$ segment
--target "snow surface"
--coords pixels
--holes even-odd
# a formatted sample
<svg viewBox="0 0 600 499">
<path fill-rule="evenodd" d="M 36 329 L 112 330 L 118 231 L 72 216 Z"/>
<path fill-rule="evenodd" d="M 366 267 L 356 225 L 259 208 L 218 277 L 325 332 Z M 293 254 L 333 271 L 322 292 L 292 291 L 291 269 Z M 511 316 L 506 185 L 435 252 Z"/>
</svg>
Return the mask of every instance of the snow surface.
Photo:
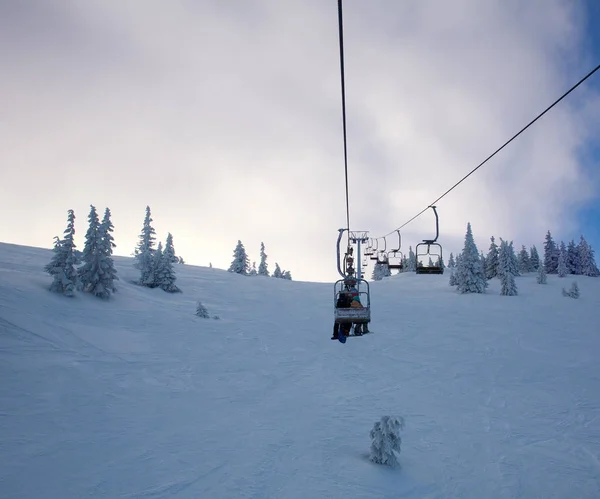
<svg viewBox="0 0 600 499">
<path fill-rule="evenodd" d="M 549 275 L 547 285 L 537 285 L 534 273 L 516 279 L 520 296 L 501 297 L 497 278 L 484 295 L 460 295 L 448 285 L 448 276 L 403 274 L 372 283 L 372 335 L 349 339 L 345 345 L 331 340 L 333 285 L 234 275 L 217 269 L 176 265 L 180 295 L 130 284 L 138 275 L 130 258 L 115 257 L 118 291 L 109 302 L 79 292 L 71 299 L 47 291 L 52 278 L 41 270 L 51 257 L 51 251 L 0 243 L 0 497 L 18 498 L 145 497 L 236 498 L 591 498 L 600 496 L 600 278 L 577 277 L 582 296 L 576 301 L 560 294 L 574 279 Z M 371 427 L 385 414 L 405 418 L 399 470 L 373 464 L 368 459 Z M 198 299 L 221 321 L 194 316 Z"/>
</svg>

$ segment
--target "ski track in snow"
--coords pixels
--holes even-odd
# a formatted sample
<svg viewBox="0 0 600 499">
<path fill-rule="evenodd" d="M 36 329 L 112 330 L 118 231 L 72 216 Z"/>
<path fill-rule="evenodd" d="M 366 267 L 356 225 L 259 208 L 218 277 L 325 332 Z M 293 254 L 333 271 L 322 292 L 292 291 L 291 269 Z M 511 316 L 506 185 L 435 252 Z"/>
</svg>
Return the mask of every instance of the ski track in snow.
<svg viewBox="0 0 600 499">
<path fill-rule="evenodd" d="M 371 285 L 374 334 L 348 340 L 345 345 L 330 340 L 332 325 L 332 285 L 233 275 L 217 269 L 176 266 L 181 295 L 140 288 L 130 283 L 137 275 L 130 259 L 115 257 L 119 291 L 108 303 L 80 293 L 72 300 L 46 291 L 51 279 L 41 270 L 50 258 L 49 251 L 0 243 L 0 450 L 0 497 L 74 497 L 397 498 L 529 498 L 600 497 L 600 369 L 598 362 L 599 279 L 576 277 L 582 291 L 579 301 L 561 297 L 560 290 L 574 279 L 549 276 L 547 287 L 536 285 L 534 275 L 517 278 L 519 297 L 501 297 L 495 281 L 485 295 L 458 295 L 448 285 L 448 276 L 399 275 Z M 398 470 L 372 464 L 368 458 L 370 428 L 383 415 L 403 416 L 406 422 Z M 198 299 L 222 320 L 204 320 L 193 316 Z"/>
</svg>

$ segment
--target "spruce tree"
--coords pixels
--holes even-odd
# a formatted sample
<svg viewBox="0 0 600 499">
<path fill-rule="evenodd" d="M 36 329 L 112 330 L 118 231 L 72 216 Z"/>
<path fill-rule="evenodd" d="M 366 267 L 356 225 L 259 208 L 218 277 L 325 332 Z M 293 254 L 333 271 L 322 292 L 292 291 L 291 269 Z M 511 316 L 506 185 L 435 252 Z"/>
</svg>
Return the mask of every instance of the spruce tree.
<svg viewBox="0 0 600 499">
<path fill-rule="evenodd" d="M 272 275 L 272 277 L 276 278 L 280 278 L 282 277 L 282 273 L 280 268 L 277 262 L 275 264 L 275 269 Z"/>
<path fill-rule="evenodd" d="M 531 271 L 531 263 L 529 253 L 523 244 L 518 257 L 519 270 L 521 274 L 527 273 Z"/>
<path fill-rule="evenodd" d="M 283 271 L 282 272 L 282 278 L 288 280 L 292 280 L 292 277 L 290 271 L 285 270 Z"/>
<path fill-rule="evenodd" d="M 518 294 L 515 279 L 515 266 L 513 257 L 514 253 L 512 246 L 505 241 L 501 239 L 501 243 L 499 251 L 499 272 L 501 283 L 501 295 L 514 296 Z"/>
<path fill-rule="evenodd" d="M 168 233 L 164 249 L 162 252 L 162 257 L 159 257 L 157 262 L 156 281 L 156 285 L 166 292 L 174 293 L 182 291 L 175 284 L 177 278 L 174 268 L 174 250 L 173 237 L 171 233 Z M 159 243 L 159 248 L 157 251 L 157 256 L 161 251 L 161 246 Z"/>
<path fill-rule="evenodd" d="M 498 267 L 499 255 L 498 246 L 496 245 L 494 236 L 490 237 L 491 242 L 486 260 L 486 266 L 485 264 L 486 274 L 486 279 L 491 279 L 498 276 Z"/>
<path fill-rule="evenodd" d="M 105 290 L 101 282 L 101 278 L 102 270 L 100 264 L 102 258 L 101 249 L 102 236 L 99 230 L 100 223 L 95 206 L 90 205 L 90 212 L 88 216 L 89 225 L 85 237 L 85 243 L 82 256 L 83 264 L 78 270 L 79 286 L 82 291 L 91 293 L 102 298 L 108 298 L 109 291 Z"/>
<path fill-rule="evenodd" d="M 417 264 L 415 252 L 413 251 L 412 246 L 409 246 L 408 266 L 408 270 L 411 271 L 416 271 Z"/>
<path fill-rule="evenodd" d="M 544 263 L 545 269 L 548 274 L 556 274 L 558 265 L 558 250 L 555 243 L 549 230 L 548 231 L 545 238 L 544 251 Z"/>
<path fill-rule="evenodd" d="M 448 263 L 448 268 L 451 269 L 455 268 L 455 262 L 453 253 L 451 251 Z"/>
<path fill-rule="evenodd" d="M 580 241 L 577 247 L 579 270 L 579 274 L 592 277 L 597 277 L 600 273 L 595 261 L 594 251 L 581 234 Z"/>
<path fill-rule="evenodd" d="M 239 239 L 233 254 L 233 260 L 228 270 L 230 272 L 231 272 L 243 275 L 248 275 L 249 271 L 249 261 L 244 246 Z"/>
<path fill-rule="evenodd" d="M 108 294 L 116 291 L 114 281 L 118 279 L 112 256 L 114 247 L 116 247 L 112 233 L 115 230 L 111 220 L 111 213 L 108 207 L 105 210 L 104 216 L 99 228 L 100 242 L 100 246 L 99 250 L 101 255 L 100 263 L 100 267 L 102 271 L 101 278 L 102 285 Z"/>
<path fill-rule="evenodd" d="M 533 245 L 530 249 L 530 265 L 531 271 L 535 272 L 538 271 L 540 264 L 540 259 L 539 254 L 535 245 Z"/>
<path fill-rule="evenodd" d="M 484 293 L 488 285 L 485 275 L 483 273 L 483 268 L 477 247 L 474 241 L 470 223 L 468 223 L 464 246 L 460 256 L 459 262 L 456 275 L 457 285 L 457 290 L 461 293 Z"/>
<path fill-rule="evenodd" d="M 249 275 L 255 276 L 253 275 L 258 275 L 258 272 L 256 267 L 256 263 L 257 262 L 253 261 L 251 267 L 250 272 L 249 270 Z"/>
<path fill-rule="evenodd" d="M 563 241 L 561 241 L 559 249 L 559 254 L 557 267 L 557 271 L 558 277 L 563 278 L 568 274 L 567 261 L 568 256 L 567 253 L 567 249 Z"/>
<path fill-rule="evenodd" d="M 567 261 L 566 259 L 567 270 L 569 274 L 577 274 L 579 269 L 579 260 L 577 248 L 573 239 L 568 243 L 567 250 Z"/>
<path fill-rule="evenodd" d="M 547 274 L 545 269 L 545 265 L 540 263 L 538 267 L 537 282 L 539 284 L 547 284 Z"/>
<path fill-rule="evenodd" d="M 258 270 L 258 275 L 265 276 L 269 276 L 268 266 L 267 261 L 267 255 L 265 252 L 265 246 L 263 242 L 261 242 L 260 255 L 260 262 Z"/>
<path fill-rule="evenodd" d="M 52 260 L 44 267 L 45 272 L 51 275 L 53 279 L 49 289 L 53 292 L 61 293 L 69 297 L 74 296 L 75 288 L 77 284 L 77 272 L 74 265 L 75 259 L 75 250 L 76 246 L 74 242 L 75 228 L 75 216 L 74 212 L 71 208 L 68 212 L 68 220 L 63 239 L 55 237 Z"/>
<path fill-rule="evenodd" d="M 142 231 L 139 237 L 139 242 L 134 254 L 135 260 L 135 267 L 140 270 L 140 279 L 138 283 L 144 286 L 155 287 L 154 278 L 154 255 L 155 229 L 151 226 L 152 221 L 150 207 L 146 206 L 146 213 L 143 226 Z"/>
</svg>

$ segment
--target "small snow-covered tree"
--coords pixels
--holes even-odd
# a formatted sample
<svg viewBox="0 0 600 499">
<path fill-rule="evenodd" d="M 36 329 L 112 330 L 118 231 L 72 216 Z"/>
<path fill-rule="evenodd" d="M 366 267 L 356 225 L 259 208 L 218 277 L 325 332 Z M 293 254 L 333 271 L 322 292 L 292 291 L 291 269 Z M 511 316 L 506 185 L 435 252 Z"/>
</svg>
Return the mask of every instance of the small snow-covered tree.
<svg viewBox="0 0 600 499">
<path fill-rule="evenodd" d="M 565 277 L 568 273 L 567 262 L 568 255 L 567 254 L 567 249 L 564 242 L 561 241 L 559 249 L 559 254 L 558 258 L 557 271 L 558 277 L 561 278 Z"/>
<path fill-rule="evenodd" d="M 488 254 L 486 258 L 486 263 L 485 267 L 486 271 L 486 279 L 491 279 L 498 276 L 498 266 L 499 252 L 497 244 L 496 246 L 494 235 L 490 239 L 491 243 L 489 249 Z"/>
<path fill-rule="evenodd" d="M 281 278 L 282 276 L 281 268 L 279 266 L 277 262 L 275 264 L 275 269 L 272 275 L 272 277 L 277 278 Z"/>
<path fill-rule="evenodd" d="M 258 272 L 256 267 L 256 263 L 257 262 L 253 261 L 251 267 L 250 272 L 249 270 L 249 275 L 255 276 L 253 275 L 258 275 Z"/>
<path fill-rule="evenodd" d="M 63 294 L 69 297 L 74 296 L 74 292 L 77 284 L 77 272 L 74 265 L 75 259 L 74 253 L 76 247 L 74 242 L 75 226 L 75 215 L 73 210 L 68 210 L 68 220 L 63 239 L 55 237 L 52 259 L 43 269 L 54 278 L 50 286 L 50 291 Z"/>
<path fill-rule="evenodd" d="M 448 268 L 451 269 L 455 268 L 455 262 L 453 253 L 451 251 L 448 263 Z"/>
<path fill-rule="evenodd" d="M 456 273 L 457 289 L 461 294 L 468 293 L 484 293 L 488 285 L 485 275 L 483 273 L 483 268 L 477 247 L 474 241 L 470 223 L 468 223 L 465 238 L 464 247 L 461 253 Z"/>
<path fill-rule="evenodd" d="M 545 269 L 545 265 L 544 265 L 540 263 L 538 266 L 537 275 L 537 279 L 536 279 L 538 284 L 546 284 L 547 282 L 547 274 Z"/>
<path fill-rule="evenodd" d="M 548 231 L 545 238 L 544 251 L 544 265 L 548 274 L 553 274 L 557 273 L 558 261 L 558 249 L 555 243 L 549 230 Z"/>
<path fill-rule="evenodd" d="M 249 269 L 249 261 L 244 246 L 239 239 L 233 253 L 233 260 L 228 270 L 230 272 L 231 272 L 243 275 L 248 275 Z"/>
<path fill-rule="evenodd" d="M 510 296 L 514 296 L 518 294 L 515 279 L 515 268 L 514 261 L 512 257 L 514 253 L 512 246 L 505 241 L 501 239 L 501 243 L 499 251 L 499 262 L 498 271 L 501 282 L 501 295 Z"/>
<path fill-rule="evenodd" d="M 265 246 L 263 242 L 261 242 L 260 255 L 260 263 L 258 269 L 258 275 L 265 276 L 269 276 L 268 266 L 267 261 L 268 256 L 265 252 Z"/>
<path fill-rule="evenodd" d="M 530 249 L 530 267 L 532 272 L 534 272 L 538 271 L 540 264 L 540 259 L 539 254 L 535 245 L 533 245 Z"/>
<path fill-rule="evenodd" d="M 282 271 L 282 278 L 288 280 L 292 280 L 291 272 L 287 270 L 283 270 L 285 271 Z"/>
<path fill-rule="evenodd" d="M 156 285 L 166 292 L 174 293 L 182 291 L 176 286 L 176 275 L 173 264 L 174 251 L 173 238 L 172 234 L 168 233 L 164 249 L 162 252 L 162 256 L 158 257 L 155 278 Z M 158 256 L 160 252 L 160 242 L 159 244 L 159 248 L 156 253 Z"/>
<path fill-rule="evenodd" d="M 579 299 L 580 293 L 578 285 L 576 281 L 574 281 L 571 286 L 571 287 L 568 291 L 564 288 L 562 288 L 562 295 L 566 297 L 570 297 L 575 299 Z"/>
<path fill-rule="evenodd" d="M 527 273 L 531 271 L 531 263 L 529 253 L 523 244 L 518 256 L 518 260 L 519 270 L 521 274 Z"/>
<path fill-rule="evenodd" d="M 140 278 L 137 284 L 150 287 L 155 287 L 154 279 L 155 271 L 154 265 L 155 261 L 154 256 L 155 229 L 151 225 L 152 222 L 150 206 L 147 206 L 142 231 L 139 237 L 139 241 L 134 253 L 135 263 L 135 267 L 140 270 Z"/>
<path fill-rule="evenodd" d="M 370 459 L 375 463 L 394 467 L 398 465 L 396 453 L 400 453 L 401 449 L 401 441 L 400 432 L 404 427 L 404 421 L 402 417 L 383 416 L 380 421 L 376 422 L 370 432 L 371 441 L 370 454 Z"/>
<path fill-rule="evenodd" d="M 455 286 L 457 285 L 457 281 L 456 277 L 457 269 L 455 268 L 451 268 L 450 270 L 449 285 L 451 286 Z"/>
<path fill-rule="evenodd" d="M 200 301 L 197 302 L 196 310 L 196 314 L 198 317 L 205 318 L 210 318 L 210 316 L 206 308 Z"/>
</svg>

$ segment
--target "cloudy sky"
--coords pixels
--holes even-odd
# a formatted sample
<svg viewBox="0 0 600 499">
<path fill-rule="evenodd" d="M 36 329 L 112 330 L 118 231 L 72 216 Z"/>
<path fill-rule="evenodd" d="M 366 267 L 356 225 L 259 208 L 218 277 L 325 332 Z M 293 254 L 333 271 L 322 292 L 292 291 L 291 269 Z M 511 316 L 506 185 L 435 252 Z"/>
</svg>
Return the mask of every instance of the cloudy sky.
<svg viewBox="0 0 600 499">
<path fill-rule="evenodd" d="M 238 238 L 256 261 L 261 240 L 266 246 L 271 271 L 276 261 L 297 280 L 335 280 L 335 245 L 337 229 L 346 225 L 337 14 L 336 0 L 54 0 L 0 0 L 0 181 L 0 241 L 45 247 L 65 228 L 67 209 L 76 210 L 78 245 L 82 247 L 90 204 L 112 210 L 118 255 L 131 255 L 141 228 L 146 205 L 150 205 L 158 238 L 173 233 L 176 250 L 188 263 L 228 268 Z M 591 27 L 600 23 L 600 9 L 595 1 L 535 0 L 405 0 L 345 0 L 344 18 L 351 228 L 379 236 L 394 230 L 440 195 L 600 62 L 600 38 Z M 461 250 L 466 225 L 470 220 L 478 246 L 486 252 L 492 235 L 539 247 L 548 228 L 559 238 L 578 238 L 582 231 L 600 254 L 600 146 L 600 72 L 438 204 L 442 244 L 446 252 Z M 403 245 L 407 248 L 433 233 L 433 217 L 429 211 L 404 228 Z"/>
</svg>

